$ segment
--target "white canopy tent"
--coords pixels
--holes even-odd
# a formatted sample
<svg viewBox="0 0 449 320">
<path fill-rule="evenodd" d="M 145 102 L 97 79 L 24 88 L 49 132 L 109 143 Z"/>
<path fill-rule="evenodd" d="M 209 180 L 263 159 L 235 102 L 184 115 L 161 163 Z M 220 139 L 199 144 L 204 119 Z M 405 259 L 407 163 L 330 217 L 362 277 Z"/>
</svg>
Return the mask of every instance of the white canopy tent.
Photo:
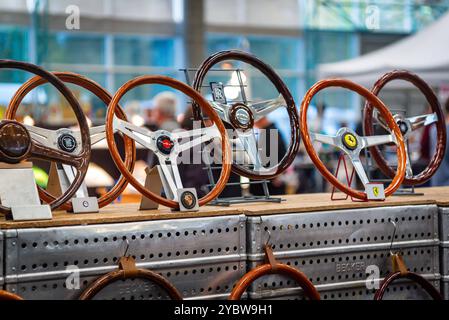
<svg viewBox="0 0 449 320">
<path fill-rule="evenodd" d="M 347 78 L 365 86 L 371 87 L 377 79 L 385 73 L 397 69 L 405 69 L 416 73 L 420 76 L 432 86 L 440 86 L 441 84 L 449 82 L 449 13 L 446 13 L 444 16 L 423 30 L 415 34 L 379 50 L 370 53 L 351 60 L 347 60 L 335 63 L 321 64 L 318 69 L 318 79 L 340 77 Z M 389 86 L 399 85 L 403 82 L 394 81 Z"/>
</svg>

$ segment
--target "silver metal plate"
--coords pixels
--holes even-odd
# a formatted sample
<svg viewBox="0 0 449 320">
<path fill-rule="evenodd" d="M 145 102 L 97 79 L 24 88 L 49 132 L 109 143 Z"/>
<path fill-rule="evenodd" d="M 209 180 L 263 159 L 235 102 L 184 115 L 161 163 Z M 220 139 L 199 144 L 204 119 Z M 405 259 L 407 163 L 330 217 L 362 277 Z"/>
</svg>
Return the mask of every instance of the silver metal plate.
<svg viewBox="0 0 449 320">
<path fill-rule="evenodd" d="M 20 205 L 38 205 L 41 203 L 39 197 L 32 168 L 21 168 L 15 169 L 9 168 L 0 169 L 0 177 L 1 181 L 0 186 L 0 196 L 2 205 L 9 207 Z"/>
<path fill-rule="evenodd" d="M 45 204 L 46 205 L 42 205 L 16 205 L 11 207 L 12 219 L 16 221 L 21 221 L 42 220 L 52 220 L 52 213 L 49 205 Z"/>
<path fill-rule="evenodd" d="M 197 193 L 195 188 L 184 188 L 182 189 L 178 189 L 177 192 L 177 196 L 179 203 L 180 211 L 198 211 L 199 209 L 198 198 Z"/>
<path fill-rule="evenodd" d="M 79 292 L 64 288 L 65 280 L 70 273 L 66 267 L 75 266 L 79 268 L 83 288 L 95 278 L 116 268 L 118 260 L 124 253 L 126 239 L 129 243 L 129 254 L 135 257 L 138 267 L 151 269 L 166 276 L 186 298 L 196 296 L 204 298 L 225 297 L 230 293 L 233 285 L 246 271 L 246 225 L 244 216 L 234 216 L 153 221 L 134 223 L 127 223 L 39 229 L 6 230 L 6 243 L 5 280 L 7 286 L 28 299 L 60 299 L 77 297 Z M 140 296 L 130 281 L 126 284 L 120 283 L 120 291 L 111 289 L 116 298 L 124 298 L 117 292 L 131 292 L 124 297 L 130 298 L 133 292 L 135 298 Z M 146 286 L 141 285 L 142 292 L 147 292 Z"/>
<path fill-rule="evenodd" d="M 99 212 L 98 199 L 95 197 L 75 197 L 70 201 L 72 201 L 73 211 L 75 213 L 92 213 Z"/>
</svg>

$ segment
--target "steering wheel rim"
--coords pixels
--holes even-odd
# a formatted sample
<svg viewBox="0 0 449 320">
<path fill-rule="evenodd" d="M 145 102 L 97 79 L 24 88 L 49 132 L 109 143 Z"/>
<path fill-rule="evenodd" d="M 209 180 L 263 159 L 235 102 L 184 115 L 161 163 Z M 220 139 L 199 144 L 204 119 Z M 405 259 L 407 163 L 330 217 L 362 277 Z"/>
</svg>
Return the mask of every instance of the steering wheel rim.
<svg viewBox="0 0 449 320">
<path fill-rule="evenodd" d="M 300 112 L 301 126 L 301 135 L 307 152 L 312 161 L 323 176 L 336 188 L 352 197 L 363 200 L 367 200 L 369 196 L 364 192 L 355 190 L 339 181 L 324 165 L 318 156 L 312 144 L 307 122 L 307 111 L 313 97 L 320 91 L 326 88 L 333 87 L 341 87 L 357 93 L 372 103 L 380 112 L 387 122 L 387 124 L 392 131 L 396 140 L 398 161 L 398 169 L 395 176 L 390 184 L 385 190 L 385 196 L 387 197 L 394 193 L 400 186 L 405 176 L 405 170 L 406 166 L 405 161 L 405 148 L 403 136 L 393 117 L 384 103 L 367 89 L 357 84 L 345 79 L 331 79 L 320 81 L 310 88 L 303 99 Z"/>
<path fill-rule="evenodd" d="M 403 80 L 415 85 L 425 97 L 437 119 L 436 123 L 437 133 L 437 140 L 436 151 L 425 169 L 411 177 L 405 177 L 403 184 L 410 186 L 422 184 L 429 180 L 433 176 L 440 166 L 444 157 L 446 149 L 446 141 L 447 137 L 445 121 L 445 117 L 438 99 L 434 92 L 426 82 L 416 74 L 403 70 L 396 70 L 387 73 L 377 80 L 371 91 L 374 95 L 378 96 L 380 92 L 390 81 L 397 80 Z M 395 174 L 395 170 L 389 166 L 386 160 L 377 146 L 374 146 L 369 149 L 370 153 L 383 174 L 391 179 Z M 364 108 L 364 114 L 363 129 L 365 135 L 374 135 L 373 118 L 373 105 L 367 101 Z"/>
<path fill-rule="evenodd" d="M 91 92 L 108 106 L 112 99 L 112 95 L 100 85 L 94 81 L 84 76 L 70 72 L 51 72 L 63 82 L 74 84 Z M 6 111 L 5 119 L 15 120 L 17 110 L 25 96 L 31 91 L 39 86 L 48 82 L 46 79 L 36 76 L 25 82 L 16 92 L 10 102 Z M 108 192 L 98 198 L 98 206 L 101 208 L 111 203 L 121 194 L 129 182 L 121 174 L 120 178 Z M 129 171 L 133 171 L 136 159 L 135 141 L 123 134 L 125 157 L 125 165 Z M 39 186 L 37 186 L 41 200 L 50 203 L 56 199 L 55 197 Z M 126 115 L 122 108 L 118 105 L 115 115 L 121 119 L 127 121 Z M 70 200 L 59 207 L 68 211 L 74 210 Z"/>
<path fill-rule="evenodd" d="M 0 290 L 0 301 L 15 300 L 23 300 L 23 298 L 15 294 L 4 290 Z"/>
<path fill-rule="evenodd" d="M 125 93 L 138 86 L 146 84 L 155 84 L 164 85 L 180 91 L 200 104 L 201 107 L 208 115 L 217 128 L 221 137 L 221 149 L 223 169 L 215 186 L 204 196 L 198 200 L 198 205 L 203 206 L 217 197 L 225 187 L 231 171 L 231 159 L 229 143 L 225 128 L 218 116 L 208 103 L 199 93 L 180 81 L 164 76 L 150 76 L 148 75 L 135 78 L 127 82 L 118 89 L 113 98 L 108 108 L 106 119 L 106 134 L 107 140 L 112 157 L 116 165 L 129 182 L 144 196 L 164 206 L 176 209 L 179 208 L 179 202 L 161 197 L 161 196 L 147 189 L 127 170 L 119 156 L 116 144 L 113 138 L 113 116 L 118 103 Z"/>
<path fill-rule="evenodd" d="M 399 279 L 408 279 L 418 284 L 435 300 L 443 300 L 440 293 L 436 289 L 432 284 L 420 275 L 412 272 L 408 272 L 403 274 L 399 271 L 397 272 L 389 273 L 384 279 L 381 284 L 379 288 L 375 293 L 374 300 L 382 300 L 385 293 L 388 287 L 395 281 Z"/>
<path fill-rule="evenodd" d="M 107 286 L 119 280 L 141 278 L 157 284 L 167 292 L 169 296 L 172 300 L 182 300 L 182 297 L 178 290 L 164 277 L 150 270 L 142 269 L 136 269 L 131 272 L 127 272 L 119 269 L 120 270 L 115 270 L 104 275 L 97 279 L 87 288 L 83 292 L 80 296 L 78 300 L 90 300 L 100 291 Z"/>
<path fill-rule="evenodd" d="M 263 276 L 273 274 L 277 274 L 287 276 L 295 280 L 300 286 L 303 290 L 305 296 L 312 300 L 320 300 L 320 295 L 313 284 L 311 282 L 302 272 L 292 267 L 285 264 L 280 263 L 276 263 L 273 265 L 267 263 L 256 267 L 244 275 L 237 283 L 231 293 L 228 299 L 231 300 L 240 300 L 243 294 L 252 283 Z"/>
<path fill-rule="evenodd" d="M 277 165 L 271 167 L 276 169 L 275 173 L 264 174 L 260 174 L 241 165 L 233 162 L 232 167 L 232 171 L 237 174 L 252 179 L 257 180 L 272 179 L 283 173 L 291 164 L 294 160 L 299 149 L 300 141 L 299 118 L 295 102 L 288 88 L 274 69 L 252 54 L 237 50 L 230 50 L 226 51 L 221 51 L 214 54 L 207 58 L 199 67 L 195 75 L 192 87 L 200 93 L 202 85 L 207 73 L 215 64 L 228 60 L 236 60 L 244 62 L 254 67 L 263 73 L 271 82 L 282 96 L 285 101 L 287 110 L 289 117 L 291 129 L 291 138 L 289 146 L 286 153 L 281 161 Z M 193 103 L 192 106 L 195 120 L 202 120 L 200 109 L 197 104 Z M 230 121 L 231 128 L 237 129 L 235 125 L 235 121 Z M 232 107 L 230 111 L 232 114 Z"/>
<path fill-rule="evenodd" d="M 38 158 L 51 161 L 59 161 L 73 166 L 78 170 L 73 183 L 61 196 L 50 203 L 51 210 L 55 210 L 72 198 L 81 185 L 86 175 L 91 154 L 90 141 L 88 126 L 85 116 L 78 102 L 71 91 L 66 87 L 64 83 L 51 73 L 33 64 L 11 60 L 0 60 L 0 69 L 17 69 L 27 71 L 47 80 L 51 84 L 65 97 L 74 112 L 80 128 L 81 140 L 81 151 L 79 155 L 74 156 L 66 152 L 56 150 L 36 144 L 32 141 L 27 129 L 21 124 L 16 121 L 8 120 L 2 120 L 0 123 L 0 130 L 7 128 L 12 130 L 15 134 L 20 133 L 26 135 L 25 139 L 28 146 L 27 150 L 23 152 L 18 156 L 12 156 L 4 152 L 4 150 L 0 150 L 0 159 L 5 162 L 14 164 L 29 158 Z M 0 212 L 6 215 L 11 215 L 11 209 L 0 204 Z M 14 139 L 13 134 L 8 138 Z"/>
</svg>

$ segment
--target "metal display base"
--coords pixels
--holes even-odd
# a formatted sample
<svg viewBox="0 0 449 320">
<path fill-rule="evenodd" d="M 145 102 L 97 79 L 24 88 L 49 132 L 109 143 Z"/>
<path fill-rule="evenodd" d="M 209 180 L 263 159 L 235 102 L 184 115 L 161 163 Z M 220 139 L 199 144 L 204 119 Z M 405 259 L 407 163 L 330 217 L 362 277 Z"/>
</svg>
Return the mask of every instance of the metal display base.
<svg viewBox="0 0 449 320">
<path fill-rule="evenodd" d="M 138 222 L 118 222 L 87 225 L 22 229 L 17 228 L 0 230 L 0 287 L 29 299 L 74 299 L 97 277 L 117 268 L 118 259 L 124 254 L 124 246 L 129 243 L 128 253 L 136 259 L 138 267 L 151 269 L 163 275 L 174 284 L 186 299 L 227 299 L 235 283 L 248 271 L 264 260 L 263 246 L 268 241 L 273 248 L 276 259 L 301 270 L 308 276 L 320 292 L 322 299 L 373 299 L 374 291 L 366 287 L 366 267 L 378 266 L 380 280 L 392 269 L 390 251 L 401 251 L 409 270 L 423 275 L 449 299 L 449 255 L 445 243 L 449 238 L 449 208 L 438 208 L 436 204 L 405 205 L 303 212 L 279 214 L 275 212 L 257 215 L 258 206 L 241 208 L 242 213 L 248 209 L 247 216 L 233 213 L 227 216 L 187 218 Z M 250 299 L 302 299 L 301 289 L 290 279 L 271 274 L 258 280 L 248 290 L 246 297 Z M 96 299 L 166 299 L 166 295 L 154 284 L 137 280 L 118 281 L 99 293 Z M 427 299 L 426 295 L 416 284 L 406 281 L 397 281 L 388 289 L 385 299 Z M 72 288 L 66 279 L 73 279 L 75 269 L 80 273 L 80 288 Z M 391 221 L 395 221 L 398 227 L 394 236 Z"/>
<path fill-rule="evenodd" d="M 0 201 L 2 205 L 11 208 L 12 219 L 16 221 L 35 220 L 47 220 L 52 219 L 52 214 L 49 205 L 46 204 L 42 205 L 39 197 L 31 162 L 26 162 L 13 165 L 5 164 L 0 164 Z"/>
<path fill-rule="evenodd" d="M 440 224 L 439 222 L 440 232 L 440 267 L 442 278 L 441 283 L 442 293 L 445 300 L 449 300 L 449 207 L 439 207 L 439 216 Z"/>
<path fill-rule="evenodd" d="M 281 262 L 298 268 L 307 275 L 323 296 L 327 295 L 329 299 L 345 297 L 352 299 L 373 299 L 374 292 L 368 292 L 364 284 L 367 277 L 366 267 L 373 265 L 378 267 L 382 278 L 392 269 L 389 256 L 392 233 L 393 228 L 389 221 L 396 221 L 399 227 L 393 246 L 393 249 L 402 251 L 408 267 L 413 271 L 422 274 L 439 286 L 440 275 L 439 268 L 438 210 L 436 205 L 422 205 L 418 206 L 390 207 L 354 210 L 275 215 L 248 218 L 248 267 L 253 268 L 264 260 L 263 246 L 269 235 L 276 259 Z M 285 297 L 286 292 L 300 293 L 300 289 L 293 280 L 276 275 L 271 275 L 258 280 L 248 290 L 250 298 L 264 297 L 268 298 Z M 405 285 L 396 298 L 422 298 L 413 294 L 414 287 Z"/>
<path fill-rule="evenodd" d="M 138 268 L 147 268 L 162 274 L 180 291 L 184 298 L 219 299 L 226 299 L 232 289 L 233 284 L 246 272 L 246 232 L 245 217 L 240 215 L 218 217 L 124 223 L 38 229 L 21 229 L 5 230 L 4 258 L 5 270 L 5 289 L 18 294 L 26 299 L 77 299 L 83 289 L 99 276 L 117 268 L 118 259 L 123 255 L 124 242 L 129 241 L 129 253 L 136 259 Z M 118 281 L 99 293 L 95 298 L 102 299 L 163 299 L 167 297 L 153 284 L 137 280 Z M 78 269 L 80 278 L 80 288 L 67 289 L 66 281 L 73 271 Z"/>
</svg>

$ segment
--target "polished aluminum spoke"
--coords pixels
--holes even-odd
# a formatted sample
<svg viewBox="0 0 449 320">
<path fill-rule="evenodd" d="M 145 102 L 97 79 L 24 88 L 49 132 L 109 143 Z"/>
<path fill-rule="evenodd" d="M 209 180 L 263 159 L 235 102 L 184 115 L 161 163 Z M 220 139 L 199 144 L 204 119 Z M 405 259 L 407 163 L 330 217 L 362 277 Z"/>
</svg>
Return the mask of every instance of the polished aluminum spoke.
<svg viewBox="0 0 449 320">
<path fill-rule="evenodd" d="M 113 124 L 114 130 L 115 130 L 129 137 L 143 146 L 153 151 L 158 151 L 154 142 L 155 136 L 154 132 L 146 128 L 137 126 L 133 124 L 115 117 Z"/>
<path fill-rule="evenodd" d="M 362 148 L 365 148 L 380 145 L 391 143 L 395 143 L 395 138 L 394 136 L 390 134 L 391 135 L 383 135 L 371 136 L 359 137 L 362 141 Z"/>
<path fill-rule="evenodd" d="M 319 142 L 325 144 L 332 145 L 332 146 L 340 148 L 340 142 L 339 142 L 341 138 L 337 136 L 325 135 L 326 134 L 312 133 L 311 131 L 310 136 L 312 142 Z"/>
<path fill-rule="evenodd" d="M 438 117 L 436 113 L 432 113 L 432 114 L 423 115 L 407 118 L 406 120 L 410 122 L 412 130 L 416 130 L 418 129 L 432 124 L 438 122 Z"/>
<path fill-rule="evenodd" d="M 196 129 L 185 131 L 179 131 L 172 134 L 176 140 L 181 139 L 181 141 L 176 145 L 175 149 L 177 153 L 183 152 L 194 147 L 217 138 L 221 139 L 221 134 L 218 128 L 215 124 L 208 127 Z M 182 141 L 186 139 L 188 141 Z"/>
<path fill-rule="evenodd" d="M 264 117 L 270 113 L 278 109 L 279 108 L 284 107 L 286 106 L 286 102 L 283 96 L 279 95 L 277 98 L 258 102 L 257 103 L 253 103 L 249 106 L 252 108 L 253 112 L 254 118 L 256 121 Z"/>
</svg>

